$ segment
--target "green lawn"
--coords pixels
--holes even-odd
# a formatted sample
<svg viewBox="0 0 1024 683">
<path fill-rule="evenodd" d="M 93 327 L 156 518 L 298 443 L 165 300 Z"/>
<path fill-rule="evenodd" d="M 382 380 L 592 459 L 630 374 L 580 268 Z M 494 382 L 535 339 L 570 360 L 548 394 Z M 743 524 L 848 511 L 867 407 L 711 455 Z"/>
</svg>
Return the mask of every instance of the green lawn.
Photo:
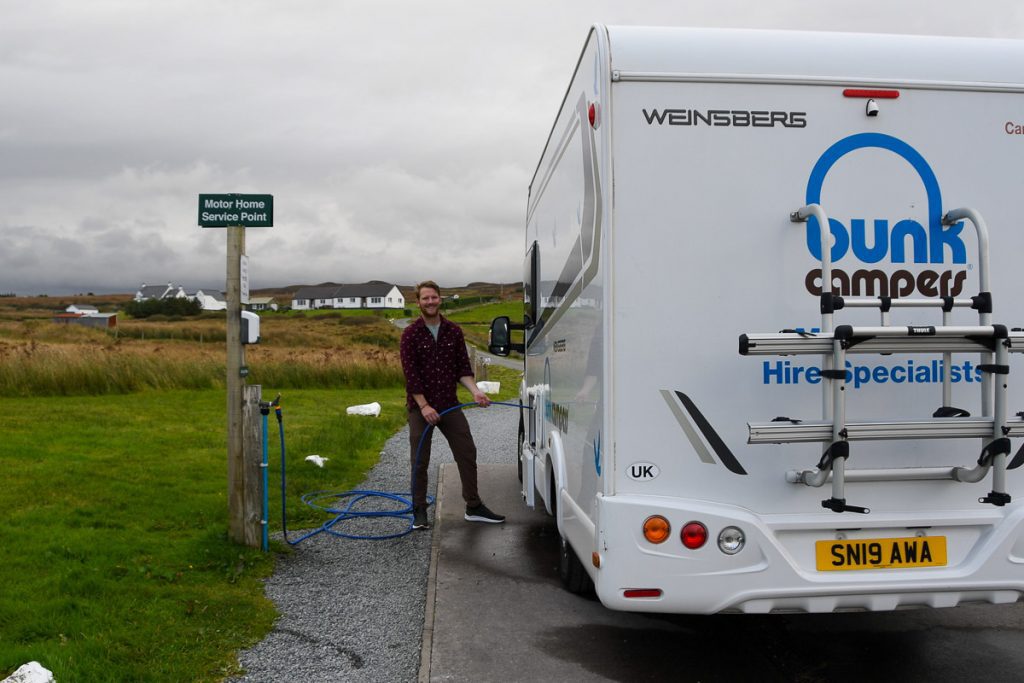
<svg viewBox="0 0 1024 683">
<path fill-rule="evenodd" d="M 0 575 L 0 679 L 32 659 L 54 672 L 57 681 L 210 681 L 238 672 L 236 651 L 259 641 L 270 630 L 276 611 L 264 597 L 261 579 L 271 573 L 275 555 L 237 546 L 227 540 L 225 404 L 223 390 L 174 390 L 86 397 L 41 397 L 2 400 L 0 547 L 5 550 Z M 285 391 L 282 400 L 288 459 L 289 529 L 317 527 L 326 517 L 300 502 L 301 494 L 319 490 L 344 491 L 355 487 L 376 462 L 384 443 L 405 421 L 404 389 Z M 278 433 L 273 413 L 270 417 L 270 529 L 280 530 Z M 502 381 L 500 400 L 513 400 L 519 383 L 516 371 L 493 367 L 492 378 Z M 346 416 L 346 406 L 378 401 L 384 406 L 380 418 Z M 323 470 L 303 461 L 310 453 L 330 458 Z M 289 552 L 283 544 L 274 544 L 274 552 Z"/>
<path fill-rule="evenodd" d="M 0 456 L 4 484 L 0 514 L 0 546 L 5 550 L 0 575 L 0 678 L 27 661 L 38 660 L 60 681 L 215 681 L 237 669 L 235 650 L 255 643 L 267 633 L 276 615 L 258 580 L 272 571 L 274 557 L 227 542 L 225 406 L 223 391 L 171 391 L 94 397 L 29 398 L 3 401 L 4 428 Z M 298 494 L 323 488 L 346 490 L 357 484 L 376 460 L 384 441 L 404 422 L 404 391 L 394 389 L 358 391 L 292 391 L 283 396 L 289 455 L 289 480 L 296 525 L 314 516 L 301 510 Z M 345 406 L 375 400 L 385 404 L 381 418 L 346 417 Z M 312 467 L 302 459 L 313 452 L 332 458 L 324 469 Z M 279 526 L 279 512 L 271 495 L 271 521 Z M 271 441 L 271 463 L 280 462 L 275 442 Z M 279 474 L 275 466 L 270 477 L 272 493 Z"/>
</svg>

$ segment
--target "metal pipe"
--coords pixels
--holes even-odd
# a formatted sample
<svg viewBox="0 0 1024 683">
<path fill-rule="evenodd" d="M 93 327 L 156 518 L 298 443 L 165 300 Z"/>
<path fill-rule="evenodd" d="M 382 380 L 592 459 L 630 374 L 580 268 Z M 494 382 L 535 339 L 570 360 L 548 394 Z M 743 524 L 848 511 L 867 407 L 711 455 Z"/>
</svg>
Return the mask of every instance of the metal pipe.
<svg viewBox="0 0 1024 683">
<path fill-rule="evenodd" d="M 986 223 L 978 212 L 969 208 L 959 208 L 947 212 L 942 218 L 942 225 L 952 225 L 963 219 L 969 220 L 974 226 L 977 234 L 978 246 L 978 272 L 980 293 L 991 295 L 989 276 L 989 237 Z M 990 416 L 992 409 L 992 380 L 986 373 L 982 378 L 982 413 Z M 991 312 L 980 311 L 979 320 L 982 325 L 991 325 Z M 992 353 L 982 353 L 980 359 L 982 364 L 992 363 Z"/>
<path fill-rule="evenodd" d="M 266 553 L 269 549 L 269 483 L 268 472 L 269 468 L 268 457 L 268 418 L 269 408 L 264 408 L 261 404 L 262 426 L 262 459 L 261 463 L 262 473 L 262 483 L 263 493 L 261 523 L 262 527 L 262 550 Z"/>
<path fill-rule="evenodd" d="M 821 252 L 821 271 L 822 293 L 832 292 L 831 253 L 831 235 L 829 219 L 819 204 L 809 204 L 790 214 L 790 221 L 804 224 L 812 215 L 817 219 L 819 228 Z M 827 390 L 823 392 L 822 403 L 822 410 L 823 418 L 829 421 L 832 417 L 833 407 L 831 394 Z M 823 312 L 821 319 L 821 331 L 830 334 L 833 330 L 833 314 Z M 833 368 L 831 355 L 823 355 L 822 370 L 829 370 Z"/>
</svg>

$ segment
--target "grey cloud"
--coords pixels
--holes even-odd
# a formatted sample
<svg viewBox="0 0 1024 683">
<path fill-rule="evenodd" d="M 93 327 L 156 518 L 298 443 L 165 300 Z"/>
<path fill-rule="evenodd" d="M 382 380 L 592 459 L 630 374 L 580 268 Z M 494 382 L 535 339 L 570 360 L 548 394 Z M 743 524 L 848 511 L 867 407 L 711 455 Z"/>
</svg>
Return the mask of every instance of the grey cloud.
<svg viewBox="0 0 1024 683">
<path fill-rule="evenodd" d="M 622 2 L 618 0 L 528 0 L 506 5 L 466 0 L 371 2 L 312 0 L 297 4 L 270 1 L 142 3 L 39 0 L 7 13 L 0 28 L 0 160 L 0 291 L 132 290 L 145 279 L 208 285 L 224 281 L 224 232 L 195 225 L 199 192 L 254 192 L 275 194 L 275 228 L 248 231 L 253 286 L 383 278 L 407 283 L 428 275 L 448 285 L 483 279 L 513 281 L 519 277 L 527 185 L 592 22 L 903 32 L 1021 37 L 1024 9 L 1009 0 L 968 7 L 951 1 L 791 0 L 760 4 L 743 0 Z"/>
</svg>

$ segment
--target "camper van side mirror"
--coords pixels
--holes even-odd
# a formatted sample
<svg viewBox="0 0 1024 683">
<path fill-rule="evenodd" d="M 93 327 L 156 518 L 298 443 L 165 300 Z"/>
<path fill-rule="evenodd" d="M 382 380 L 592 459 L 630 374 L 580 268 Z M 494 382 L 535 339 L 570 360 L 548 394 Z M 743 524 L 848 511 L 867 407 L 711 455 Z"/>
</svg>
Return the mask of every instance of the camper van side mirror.
<svg viewBox="0 0 1024 683">
<path fill-rule="evenodd" d="M 498 356 L 508 356 L 511 349 L 511 332 L 510 319 L 506 316 L 501 316 L 493 320 L 491 324 L 489 336 L 489 352 Z"/>
<path fill-rule="evenodd" d="M 523 330 L 526 326 L 519 324 L 512 324 L 506 315 L 493 319 L 489 334 L 489 352 L 498 356 L 507 356 L 513 351 L 521 353 L 525 353 L 526 348 L 525 343 L 511 343 L 511 330 Z"/>
</svg>

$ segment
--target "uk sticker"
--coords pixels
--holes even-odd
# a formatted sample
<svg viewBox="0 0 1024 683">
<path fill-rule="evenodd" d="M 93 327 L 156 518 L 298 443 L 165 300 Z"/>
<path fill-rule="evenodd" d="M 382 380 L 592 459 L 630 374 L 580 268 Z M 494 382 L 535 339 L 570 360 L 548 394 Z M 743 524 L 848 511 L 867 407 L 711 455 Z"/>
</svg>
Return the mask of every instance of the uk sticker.
<svg viewBox="0 0 1024 683">
<path fill-rule="evenodd" d="M 656 464 L 644 462 L 638 462 L 630 465 L 627 472 L 627 476 L 634 481 L 649 481 L 654 479 L 659 475 L 660 471 Z"/>
</svg>

